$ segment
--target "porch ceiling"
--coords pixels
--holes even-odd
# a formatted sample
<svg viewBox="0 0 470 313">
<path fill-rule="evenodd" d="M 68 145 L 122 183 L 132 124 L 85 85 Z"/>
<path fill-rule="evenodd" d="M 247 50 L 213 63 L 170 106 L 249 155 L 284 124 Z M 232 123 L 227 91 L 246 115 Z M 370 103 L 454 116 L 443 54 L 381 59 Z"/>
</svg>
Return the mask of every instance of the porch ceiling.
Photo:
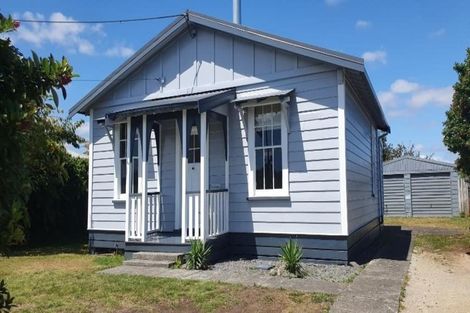
<svg viewBox="0 0 470 313">
<path fill-rule="evenodd" d="M 236 95 L 235 89 L 225 89 L 222 90 L 200 93 L 184 95 L 184 96 L 171 97 L 153 100 L 144 101 L 134 108 L 110 113 L 106 114 L 106 118 L 111 120 L 116 121 L 132 116 L 137 116 L 145 114 L 155 114 L 179 111 L 185 109 L 198 109 L 199 113 L 205 112 L 223 104 L 229 103 L 235 99 Z"/>
</svg>

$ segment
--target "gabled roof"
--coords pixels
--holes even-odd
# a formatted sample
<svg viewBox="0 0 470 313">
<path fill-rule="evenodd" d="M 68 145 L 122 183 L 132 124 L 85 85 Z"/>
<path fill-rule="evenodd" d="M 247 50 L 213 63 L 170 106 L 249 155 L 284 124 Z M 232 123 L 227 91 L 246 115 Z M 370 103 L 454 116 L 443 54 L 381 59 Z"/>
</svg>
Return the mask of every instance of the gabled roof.
<svg viewBox="0 0 470 313">
<path fill-rule="evenodd" d="M 175 19 L 172 23 L 140 49 L 94 88 L 69 110 L 69 116 L 79 113 L 86 113 L 91 105 L 103 94 L 118 84 L 123 75 L 127 75 L 148 59 L 157 51 L 163 48 L 165 44 L 183 31 L 187 30 L 187 25 L 197 24 L 249 40 L 287 51 L 295 54 L 325 62 L 346 69 L 346 77 L 354 87 L 364 90 L 362 99 L 371 110 L 378 123 L 380 128 L 389 133 L 390 129 L 386 121 L 378 100 L 370 82 L 364 66 L 364 60 L 361 58 L 303 43 L 252 29 L 245 26 L 228 22 L 194 12 L 188 11 L 183 15 Z"/>
<path fill-rule="evenodd" d="M 395 174 L 414 173 L 437 172 L 450 172 L 455 170 L 455 165 L 451 163 L 444 162 L 430 159 L 426 159 L 408 156 L 397 158 L 383 163 L 383 170 L 384 174 Z"/>
</svg>

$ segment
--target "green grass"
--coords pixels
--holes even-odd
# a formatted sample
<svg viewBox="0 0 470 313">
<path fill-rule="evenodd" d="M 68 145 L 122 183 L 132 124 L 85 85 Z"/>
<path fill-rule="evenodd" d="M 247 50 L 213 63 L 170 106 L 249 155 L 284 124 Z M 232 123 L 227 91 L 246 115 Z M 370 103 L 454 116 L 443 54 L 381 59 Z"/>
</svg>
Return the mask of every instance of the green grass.
<svg viewBox="0 0 470 313">
<path fill-rule="evenodd" d="M 385 225 L 399 225 L 407 227 L 419 227 L 440 228 L 456 230 L 470 230 L 470 217 L 454 217 L 450 218 L 440 217 L 385 217 L 384 222 Z"/>
<path fill-rule="evenodd" d="M 101 274 L 97 271 L 122 264 L 123 257 L 119 255 L 104 255 L 94 256 L 85 254 L 83 249 L 77 248 L 74 253 L 71 249 L 60 249 L 56 247 L 17 252 L 15 256 L 8 258 L 0 258 L 0 279 L 4 279 L 18 307 L 13 312 L 216 312 L 233 311 L 256 312 L 269 312 L 283 310 L 287 312 L 307 311 L 312 312 L 326 312 L 333 301 L 331 296 L 322 294 L 296 293 L 293 297 L 288 290 L 278 290 L 219 283 L 120 275 L 114 276 Z"/>
<path fill-rule="evenodd" d="M 422 251 L 435 252 L 439 253 L 444 252 L 466 252 L 470 251 L 470 232 L 468 232 L 470 225 L 470 217 L 457 217 L 447 218 L 443 217 L 437 218 L 423 218 L 401 217 L 388 217 L 384 219 L 386 225 L 398 225 L 412 228 L 417 227 L 447 230 L 457 230 L 462 233 L 449 235 L 450 234 L 418 233 L 414 239 L 414 246 Z"/>
</svg>

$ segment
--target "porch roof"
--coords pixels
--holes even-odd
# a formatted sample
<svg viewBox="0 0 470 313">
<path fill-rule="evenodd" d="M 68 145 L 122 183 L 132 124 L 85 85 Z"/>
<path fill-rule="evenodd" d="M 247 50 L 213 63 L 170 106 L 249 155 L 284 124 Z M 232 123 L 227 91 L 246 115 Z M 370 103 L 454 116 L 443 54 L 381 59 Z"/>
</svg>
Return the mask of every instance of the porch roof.
<svg viewBox="0 0 470 313">
<path fill-rule="evenodd" d="M 209 110 L 223 104 L 229 103 L 235 99 L 236 95 L 235 89 L 225 89 L 223 90 L 213 91 L 200 93 L 190 94 L 182 96 L 170 97 L 152 100 L 144 101 L 131 109 L 113 112 L 106 115 L 106 119 L 117 121 L 130 116 L 137 116 L 145 114 L 153 114 L 179 111 L 185 109 L 197 109 L 201 113 Z"/>
</svg>

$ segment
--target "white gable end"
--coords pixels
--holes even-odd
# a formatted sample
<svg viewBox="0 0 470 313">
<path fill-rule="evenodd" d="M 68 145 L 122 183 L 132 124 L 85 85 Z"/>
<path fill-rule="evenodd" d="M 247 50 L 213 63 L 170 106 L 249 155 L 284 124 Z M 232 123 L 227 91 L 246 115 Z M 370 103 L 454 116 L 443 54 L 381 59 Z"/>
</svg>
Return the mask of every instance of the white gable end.
<svg viewBox="0 0 470 313">
<path fill-rule="evenodd" d="M 251 84 L 279 79 L 287 76 L 291 77 L 306 73 L 318 71 L 331 70 L 334 66 L 300 56 L 278 49 L 260 44 L 210 29 L 198 27 L 195 37 L 191 37 L 189 32 L 184 32 L 166 44 L 164 48 L 155 52 L 151 58 L 138 67 L 138 69 L 129 75 L 119 84 L 108 92 L 99 102 L 98 106 L 106 105 L 110 101 L 119 104 L 197 92 Z"/>
</svg>

